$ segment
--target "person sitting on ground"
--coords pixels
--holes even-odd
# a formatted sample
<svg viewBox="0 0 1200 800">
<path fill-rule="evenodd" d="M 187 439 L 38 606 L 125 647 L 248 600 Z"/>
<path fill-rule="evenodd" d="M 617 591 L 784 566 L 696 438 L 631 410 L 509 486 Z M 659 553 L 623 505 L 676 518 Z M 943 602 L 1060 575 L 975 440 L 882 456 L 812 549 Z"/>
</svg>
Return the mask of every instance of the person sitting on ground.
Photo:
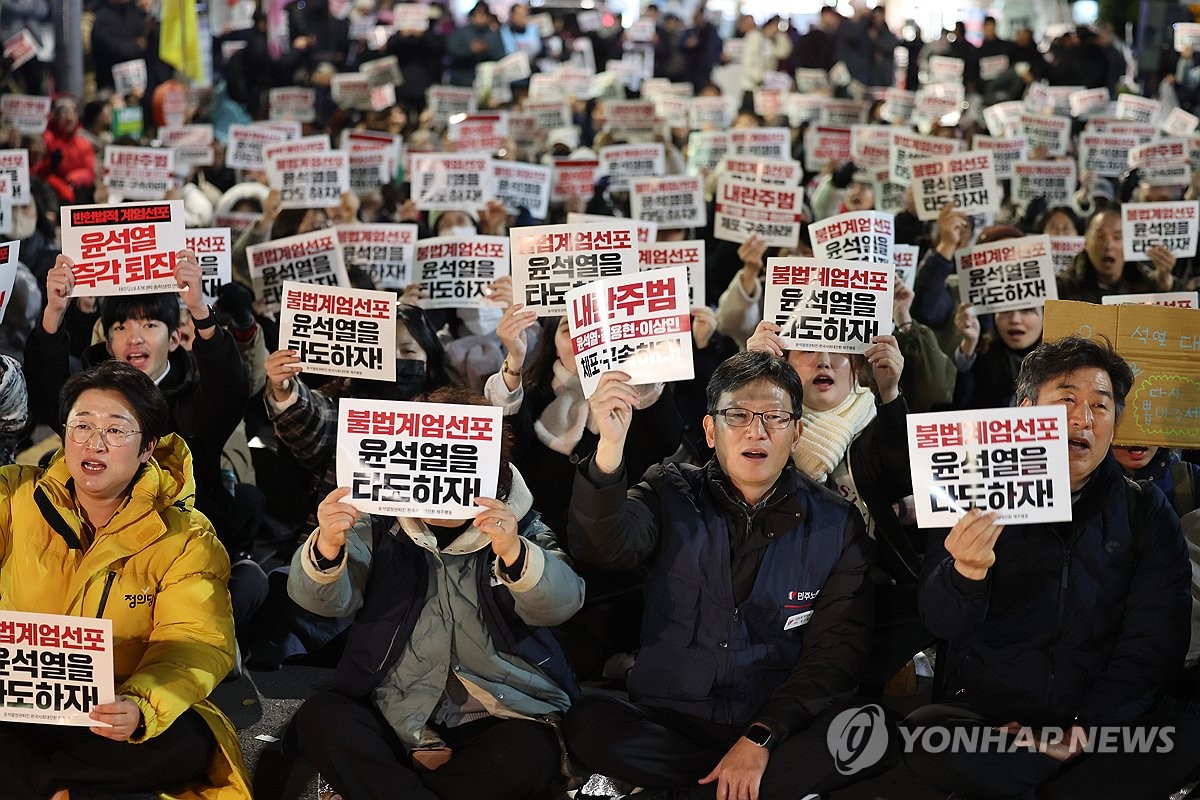
<svg viewBox="0 0 1200 800">
<path fill-rule="evenodd" d="M 116 700 L 91 709 L 94 728 L 0 722 L 0 762 L 6 778 L 4 796 L 13 800 L 58 800 L 98 791 L 121 793 L 164 792 L 186 800 L 251 798 L 236 732 L 221 712 L 206 699 L 234 662 L 234 620 L 227 590 L 230 562 L 209 521 L 192 507 L 195 487 L 188 448 L 180 437 L 171 433 L 168 406 L 161 391 L 140 369 L 110 359 L 67 380 L 56 408 L 64 431 L 63 446 L 45 469 L 23 466 L 0 467 L 0 609 L 111 619 Z"/>
<path fill-rule="evenodd" d="M 558 776 L 562 757 L 554 722 L 579 692 L 561 649 L 545 627 L 564 622 L 582 606 L 585 585 L 566 562 L 554 536 L 533 509 L 534 499 L 520 473 L 510 464 L 508 435 L 502 444 L 498 498 L 477 498 L 480 511 L 473 519 L 387 517 L 362 514 L 345 500 L 350 490 L 340 487 L 326 497 L 318 509 L 319 526 L 294 555 L 288 585 L 290 597 L 312 613 L 340 617 L 358 612 L 330 691 L 321 691 L 301 706 L 284 737 L 285 750 L 307 758 L 346 800 L 405 797 L 410 800 L 522 800 L 543 795 Z M 485 405 L 483 397 L 452 387 L 429 394 L 426 401 Z"/>
<path fill-rule="evenodd" d="M 1129 365 L 1106 344 L 1071 336 L 1039 347 L 1024 359 L 1016 381 L 1019 405 L 1066 406 L 1072 522 L 999 526 L 995 512 L 968 511 L 946 535 L 930 535 L 920 593 L 921 615 L 932 633 L 949 641 L 947 683 L 952 701 L 917 709 L 904 723 L 916 745 L 903 754 L 908 767 L 921 782 L 966 797 L 1126 797 L 1167 797 L 1182 785 L 1200 761 L 1191 743 L 1200 741 L 1200 717 L 1185 712 L 1155 711 L 1162 690 L 1182 668 L 1188 640 L 1190 566 L 1178 518 L 1157 488 L 1128 480 L 1108 450 L 1133 379 Z M 1001 733 L 991 747 L 937 749 L 924 745 L 939 738 L 924 731 L 940 731 L 958 740 L 960 729 Z M 1130 736 L 1171 728 L 1174 747 L 1139 750 L 1129 745 Z"/>
<path fill-rule="evenodd" d="M 834 789 L 856 780 L 839 774 L 825 739 L 834 715 L 857 704 L 852 698 L 867 660 L 874 612 L 870 548 L 861 515 L 846 501 L 802 475 L 789 462 L 804 429 L 799 420 L 805 394 L 798 375 L 786 361 L 758 351 L 733 356 L 716 369 L 707 387 L 709 412 L 702 424 L 716 455 L 706 466 L 656 465 L 631 489 L 623 452 L 638 394 L 623 372 L 607 372 L 589 402 L 600 438 L 595 454 L 580 462 L 571 499 L 568 533 L 572 552 L 580 559 L 606 568 L 647 571 L 641 649 L 627 679 L 630 701 L 600 694 L 579 700 L 563 722 L 571 755 L 590 771 L 654 790 L 716 790 L 717 797 L 793 798 Z"/>
</svg>

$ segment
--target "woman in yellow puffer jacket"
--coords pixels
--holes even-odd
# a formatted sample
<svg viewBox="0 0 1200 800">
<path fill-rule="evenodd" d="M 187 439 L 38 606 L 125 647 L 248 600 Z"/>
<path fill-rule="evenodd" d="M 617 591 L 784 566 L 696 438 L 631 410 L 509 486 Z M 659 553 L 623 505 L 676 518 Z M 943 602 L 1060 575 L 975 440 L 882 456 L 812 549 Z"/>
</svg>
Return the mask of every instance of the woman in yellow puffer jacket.
<svg viewBox="0 0 1200 800">
<path fill-rule="evenodd" d="M 163 396 L 147 376 L 128 364 L 109 360 L 68 380 L 60 397 L 60 419 L 65 421 L 64 445 L 45 470 L 20 465 L 0 468 L 0 609 L 112 619 L 116 701 L 93 708 L 91 717 L 112 727 L 63 727 L 10 722 L 0 724 L 0 770 L 6 779 L 3 797 L 64 800 L 73 792 L 153 792 L 183 800 L 242 800 L 252 797 L 235 730 L 207 696 L 231 668 L 234 654 L 234 626 L 228 590 L 229 559 L 207 519 L 191 507 L 195 490 L 190 452 L 180 437 L 166 433 L 168 416 Z"/>
</svg>

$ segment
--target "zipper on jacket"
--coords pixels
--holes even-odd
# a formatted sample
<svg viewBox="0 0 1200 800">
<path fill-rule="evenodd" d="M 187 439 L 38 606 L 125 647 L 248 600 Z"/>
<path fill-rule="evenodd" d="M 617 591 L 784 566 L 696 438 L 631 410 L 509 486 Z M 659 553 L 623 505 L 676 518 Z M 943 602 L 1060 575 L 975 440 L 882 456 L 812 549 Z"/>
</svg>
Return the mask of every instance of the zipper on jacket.
<svg viewBox="0 0 1200 800">
<path fill-rule="evenodd" d="M 1053 687 L 1055 676 L 1055 661 L 1054 648 L 1062 633 L 1062 627 L 1064 619 L 1069 576 L 1070 558 L 1070 544 L 1061 540 L 1063 557 L 1061 571 L 1056 624 L 1053 637 L 1050 644 L 1049 653 L 1050 669 L 1046 686 L 1045 707 L 1048 711 L 1051 707 Z"/>
<path fill-rule="evenodd" d="M 107 576 L 96 616 L 98 618 L 102 618 L 111 588 L 117 575 L 116 571 L 109 571 Z"/>
</svg>

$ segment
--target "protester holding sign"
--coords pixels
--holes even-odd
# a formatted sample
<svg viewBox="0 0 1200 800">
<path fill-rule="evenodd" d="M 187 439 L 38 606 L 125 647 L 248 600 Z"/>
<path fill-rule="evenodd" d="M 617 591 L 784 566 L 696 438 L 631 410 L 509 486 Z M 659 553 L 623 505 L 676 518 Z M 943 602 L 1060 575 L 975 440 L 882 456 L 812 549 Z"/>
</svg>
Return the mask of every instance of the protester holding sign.
<svg viewBox="0 0 1200 800">
<path fill-rule="evenodd" d="M 1200 718 L 1184 712 L 1154 712 L 1162 688 L 1181 665 L 1187 645 L 1190 608 L 1188 555 L 1177 518 L 1162 494 L 1148 485 L 1129 482 L 1108 452 L 1133 376 L 1128 364 L 1105 344 L 1071 337 L 1040 346 L 1023 361 L 1016 385 L 1021 406 L 1066 406 L 1071 504 L 1071 522 L 997 525 L 995 512 L 966 511 L 950 531 L 932 533 L 925 561 L 920 596 L 922 616 L 932 633 L 950 641 L 947 696 L 955 701 L 921 708 L 904 721 L 916 747 L 904 755 L 908 767 L 924 783 L 961 794 L 1018 797 L 1037 791 L 1080 796 L 1167 796 L 1186 781 L 1198 762 L 1194 748 L 1184 744 L 1200 740 Z M 921 733 L 936 725 L 945 736 L 989 732 L 981 747 L 930 749 Z M 1170 729 L 1172 745 L 1135 747 L 1129 734 L 1155 734 Z M 1115 736 L 1094 726 L 1123 726 L 1123 735 Z"/>
<path fill-rule="evenodd" d="M 1167 248 L 1157 245 L 1145 251 L 1153 268 L 1153 275 L 1148 275 L 1134 262 L 1127 262 L 1123 245 L 1121 209 L 1117 206 L 1096 211 L 1086 227 L 1084 251 L 1075 258 L 1070 268 L 1058 275 L 1058 299 L 1101 303 L 1103 295 L 1164 292 L 1182 289 L 1172 274 L 1177 259 Z"/>
<path fill-rule="evenodd" d="M 539 797 L 556 781 L 563 755 L 551 721 L 565 711 L 580 691 L 560 648 L 546 627 L 563 623 L 583 605 L 584 584 L 567 563 L 554 535 L 534 510 L 535 496 L 512 464 L 506 443 L 501 450 L 497 498 L 478 497 L 474 519 L 366 516 L 346 501 L 348 486 L 334 490 L 318 507 L 319 526 L 295 553 L 289 578 L 289 595 L 308 611 L 335 618 L 359 612 L 335 676 L 334 690 L 317 693 L 300 708 L 285 736 L 346 797 L 364 798 L 396 795 L 456 800 Z M 458 403 L 447 412 L 484 404 L 484 399 L 463 390 L 443 389 L 427 397 L 433 403 Z"/>
<path fill-rule="evenodd" d="M 100 790 L 119 793 L 168 791 L 181 798 L 251 798 L 239 745 L 230 722 L 206 698 L 234 662 L 234 624 L 228 591 L 229 559 L 205 516 L 193 512 L 194 482 L 190 473 L 190 452 L 181 438 L 172 434 L 166 400 L 150 378 L 130 365 L 109 360 L 66 381 L 56 406 L 64 444 L 45 469 L 17 465 L 0 469 L 3 503 L 0 527 L 0 596 L 4 609 L 111 619 L 115 643 L 112 666 L 117 700 L 91 709 L 97 725 L 89 730 L 0 722 L 0 761 L 6 777 L 5 796 L 19 800 L 44 800 Z"/>
</svg>

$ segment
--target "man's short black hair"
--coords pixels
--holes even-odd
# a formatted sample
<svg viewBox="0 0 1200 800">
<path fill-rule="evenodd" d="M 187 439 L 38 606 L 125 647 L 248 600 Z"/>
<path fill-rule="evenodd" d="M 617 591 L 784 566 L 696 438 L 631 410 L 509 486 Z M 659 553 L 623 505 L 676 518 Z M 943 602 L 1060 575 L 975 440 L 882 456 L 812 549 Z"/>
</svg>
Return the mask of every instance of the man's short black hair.
<svg viewBox="0 0 1200 800">
<path fill-rule="evenodd" d="M 170 432 L 169 412 L 166 401 L 160 389 L 151 379 L 138 369 L 124 362 L 108 359 L 93 367 L 71 376 L 62 387 L 59 396 L 59 423 L 64 426 L 72 408 L 84 392 L 90 389 L 115 391 L 123 396 L 129 404 L 140 431 L 139 451 L 143 453 L 151 442 Z"/>
<path fill-rule="evenodd" d="M 718 403 L 723 394 L 733 392 L 746 385 L 762 380 L 773 384 L 783 389 L 791 399 L 792 411 L 799 413 L 802 407 L 803 395 L 802 384 L 796 372 L 786 360 L 762 352 L 750 351 L 731 357 L 718 366 L 708 382 L 706 393 L 708 413 L 718 410 Z"/>
<path fill-rule="evenodd" d="M 1107 340 L 1100 341 L 1073 336 L 1048 343 L 1044 343 L 1025 357 L 1021 364 L 1016 383 L 1016 398 L 1019 404 L 1026 400 L 1035 405 L 1041 388 L 1054 379 L 1082 368 L 1097 368 L 1105 371 L 1112 382 L 1116 415 L 1118 419 L 1124 410 L 1126 396 L 1132 387 L 1133 375 L 1128 363 L 1115 351 Z"/>
<path fill-rule="evenodd" d="M 154 320 L 164 323 L 171 333 L 180 327 L 180 313 L 178 296 L 171 292 L 132 296 L 120 295 L 105 297 L 100 303 L 102 324 L 106 337 L 113 325 L 131 320 Z"/>
</svg>

